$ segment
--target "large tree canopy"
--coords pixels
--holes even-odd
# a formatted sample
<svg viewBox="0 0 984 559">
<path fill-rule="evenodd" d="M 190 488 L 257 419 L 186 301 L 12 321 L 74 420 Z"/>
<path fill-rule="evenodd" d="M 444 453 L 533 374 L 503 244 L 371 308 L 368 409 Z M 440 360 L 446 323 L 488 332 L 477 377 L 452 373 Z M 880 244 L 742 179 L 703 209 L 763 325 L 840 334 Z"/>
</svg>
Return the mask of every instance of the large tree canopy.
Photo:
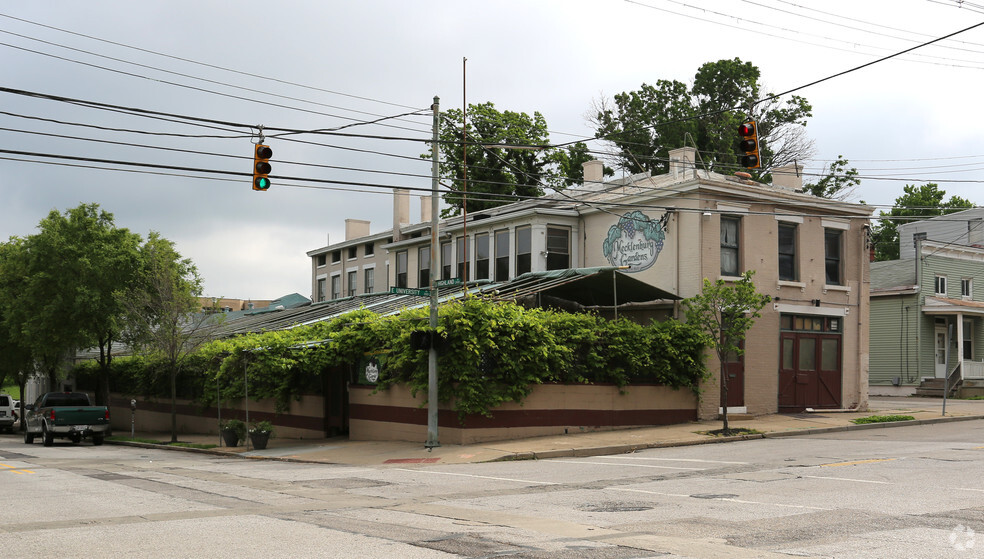
<svg viewBox="0 0 984 559">
<path fill-rule="evenodd" d="M 549 134 L 545 118 L 538 111 L 530 115 L 522 112 L 500 111 L 490 102 L 469 106 L 464 134 L 462 130 L 462 110 L 456 109 L 448 110 L 443 116 L 440 128 L 441 154 L 440 175 L 449 191 L 443 197 L 448 206 L 444 215 L 458 215 L 464 206 L 468 211 L 479 211 L 512 202 L 522 198 L 543 196 L 545 189 L 559 190 L 583 180 L 582 163 L 593 159 L 584 143 L 575 143 L 565 149 L 549 147 Z M 431 158 L 429 153 L 421 156 Z"/>
<path fill-rule="evenodd" d="M 690 87 L 677 80 L 656 80 L 655 85 L 643 84 L 639 90 L 617 94 L 613 100 L 603 99 L 597 103 L 590 118 L 596 129 L 596 136 L 612 143 L 617 166 L 631 173 L 646 171 L 657 175 L 668 172 L 669 150 L 695 144 L 700 155 L 697 165 L 727 173 L 738 169 L 738 126 L 748 118 L 756 119 L 762 168 L 756 172 L 761 177 L 768 175 L 770 169 L 808 158 L 812 153 L 812 143 L 806 138 L 804 128 L 812 108 L 805 98 L 793 95 L 785 101 L 770 99 L 760 91 L 760 70 L 751 63 L 736 59 L 705 63 L 699 68 Z"/>
<path fill-rule="evenodd" d="M 44 363 L 54 388 L 52 371 L 61 358 L 75 349 L 99 347 L 103 372 L 103 381 L 97 394 L 97 402 L 104 404 L 108 396 L 109 348 L 120 328 L 119 322 L 122 310 L 117 294 L 128 287 L 138 267 L 137 251 L 141 238 L 127 229 L 116 227 L 111 213 L 100 210 L 98 204 L 84 204 L 63 213 L 54 210 L 38 224 L 39 232 L 22 240 L 8 242 L 9 254 L 18 260 L 16 265 L 22 276 L 8 280 L 20 284 L 12 300 L 5 297 L 4 318 L 35 357 Z"/>
<path fill-rule="evenodd" d="M 957 196 L 951 196 L 948 200 L 944 200 L 946 193 L 935 183 L 928 183 L 922 186 L 905 185 L 903 195 L 895 199 L 895 205 L 889 213 L 879 212 L 881 217 L 873 232 L 877 261 L 896 260 L 900 255 L 898 225 L 931 217 L 949 214 L 974 207 L 973 203 Z"/>
</svg>

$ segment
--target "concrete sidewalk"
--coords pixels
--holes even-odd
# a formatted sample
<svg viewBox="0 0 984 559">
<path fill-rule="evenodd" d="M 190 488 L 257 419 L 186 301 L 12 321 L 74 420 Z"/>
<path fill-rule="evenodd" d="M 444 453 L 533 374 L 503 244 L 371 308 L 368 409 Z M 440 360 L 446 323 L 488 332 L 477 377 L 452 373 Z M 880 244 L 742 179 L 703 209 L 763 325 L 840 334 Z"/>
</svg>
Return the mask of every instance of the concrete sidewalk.
<svg viewBox="0 0 984 559">
<path fill-rule="evenodd" d="M 701 433 L 721 428 L 721 420 L 652 427 L 551 436 L 465 445 L 447 445 L 428 450 L 421 443 L 365 441 L 351 441 L 344 437 L 328 439 L 294 439 L 272 438 L 265 450 L 253 450 L 241 445 L 237 447 L 218 446 L 207 450 L 186 449 L 181 447 L 161 447 L 251 458 L 332 464 L 361 465 L 459 464 L 494 461 L 619 454 L 649 448 L 706 444 L 767 437 L 778 437 L 856 429 L 879 428 L 950 421 L 984 419 L 984 400 L 947 400 L 946 417 L 942 416 L 942 400 L 926 398 L 871 397 L 867 413 L 819 411 L 812 413 L 750 417 L 733 416 L 729 422 L 732 428 L 752 429 L 762 434 L 727 437 L 717 437 Z M 862 417 L 894 414 L 914 416 L 914 421 L 859 425 L 852 424 L 851 420 Z M 219 435 L 179 435 L 180 442 L 219 445 Z M 136 439 L 170 441 L 170 434 L 136 432 Z M 108 444 L 146 445 L 122 441 L 107 441 Z M 117 431 L 117 438 L 130 435 Z"/>
</svg>

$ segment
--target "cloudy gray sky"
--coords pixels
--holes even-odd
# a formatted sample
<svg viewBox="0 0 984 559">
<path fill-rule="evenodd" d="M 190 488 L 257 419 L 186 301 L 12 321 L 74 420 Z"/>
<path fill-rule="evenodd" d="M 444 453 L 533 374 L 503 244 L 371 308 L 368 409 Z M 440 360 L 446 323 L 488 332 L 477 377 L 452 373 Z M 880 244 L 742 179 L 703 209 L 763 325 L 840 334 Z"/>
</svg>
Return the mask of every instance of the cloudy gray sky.
<svg viewBox="0 0 984 559">
<path fill-rule="evenodd" d="M 585 117 L 594 101 L 665 78 L 689 83 L 701 63 L 737 57 L 758 65 L 768 92 L 787 91 L 984 21 L 982 4 L 949 0 L 839 1 L 732 0 L 380 1 L 246 0 L 40 1 L 0 5 L 0 87 L 202 119 L 196 124 L 177 118 L 143 116 L 6 92 L 0 94 L 0 149 L 185 168 L 173 170 L 0 153 L 1 239 L 32 234 L 46 213 L 94 201 L 115 215 L 117 224 L 142 234 L 158 230 L 199 266 L 209 296 L 267 299 L 294 292 L 310 296 L 309 250 L 342 240 L 345 217 L 371 220 L 373 234 L 391 227 L 391 186 L 429 187 L 430 163 L 418 159 L 430 134 L 428 107 L 436 94 L 444 109 L 463 106 L 463 58 L 467 58 L 467 102 L 494 102 L 499 109 L 543 113 L 556 143 L 593 136 Z M 984 176 L 984 26 L 948 40 L 798 91 L 815 107 L 806 131 L 816 146 L 816 159 L 805 162 L 807 174 L 817 173 L 842 153 L 865 179 L 853 199 L 889 207 L 905 185 L 938 182 L 944 190 L 982 205 Z M 304 130 L 333 128 L 417 111 L 421 114 L 348 128 L 346 132 L 410 140 L 303 134 L 267 137 L 274 150 L 273 174 L 322 181 L 276 180 L 269 192 L 252 192 L 249 178 L 201 171 L 249 172 L 253 153 L 248 125 Z"/>
</svg>

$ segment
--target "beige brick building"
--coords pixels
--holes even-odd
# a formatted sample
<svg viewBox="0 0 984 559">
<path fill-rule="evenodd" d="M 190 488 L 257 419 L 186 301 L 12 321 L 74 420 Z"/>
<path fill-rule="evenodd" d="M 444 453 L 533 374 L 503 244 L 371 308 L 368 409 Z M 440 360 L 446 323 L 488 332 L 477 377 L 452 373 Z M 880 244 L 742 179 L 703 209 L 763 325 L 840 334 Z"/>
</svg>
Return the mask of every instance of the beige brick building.
<svg viewBox="0 0 984 559">
<path fill-rule="evenodd" d="M 735 280 L 746 270 L 753 270 L 756 289 L 772 298 L 748 336 L 745 355 L 741 363 L 728 364 L 730 411 L 763 414 L 817 408 L 866 407 L 868 374 L 868 220 L 872 209 L 862 205 L 804 195 L 798 168 L 775 169 L 773 184 L 762 184 L 745 178 L 694 169 L 695 150 L 686 148 L 671 151 L 670 173 L 661 176 L 642 174 L 604 182 L 601 162 L 587 163 L 583 185 L 537 199 L 522 201 L 439 222 L 439 254 L 431 255 L 430 199 L 422 199 L 420 222 L 411 224 L 409 192 L 395 192 L 393 228 L 371 235 L 368 221 L 346 220 L 346 240 L 307 252 L 312 262 L 312 300 L 316 302 L 387 291 L 392 287 L 427 288 L 431 266 L 438 266 L 438 277 L 497 282 L 512 280 L 525 272 L 603 266 L 628 266 L 623 272 L 683 299 L 699 293 L 703 278 Z M 680 301 L 661 300 L 618 307 L 619 316 L 681 318 L 683 314 Z M 707 362 L 716 377 L 707 384 L 698 412 L 703 419 L 717 416 L 720 403 L 718 364 L 712 356 Z"/>
</svg>

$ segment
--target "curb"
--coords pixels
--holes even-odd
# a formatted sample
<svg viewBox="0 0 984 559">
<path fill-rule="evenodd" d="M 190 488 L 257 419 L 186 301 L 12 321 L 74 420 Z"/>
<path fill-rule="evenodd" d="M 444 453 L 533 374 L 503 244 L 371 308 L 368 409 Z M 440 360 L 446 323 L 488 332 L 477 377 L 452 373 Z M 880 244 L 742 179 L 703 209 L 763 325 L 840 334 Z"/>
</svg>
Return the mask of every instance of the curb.
<svg viewBox="0 0 984 559">
<path fill-rule="evenodd" d="M 926 419 L 920 419 L 892 422 L 861 424 L 852 424 L 834 427 L 812 428 L 789 431 L 780 431 L 703 439 L 646 443 L 637 444 L 551 450 L 542 452 L 532 451 L 511 454 L 487 461 L 491 462 L 581 457 L 624 454 L 646 449 L 680 447 L 733 442 L 770 438 L 781 438 L 797 436 L 917 425 L 927 425 L 961 421 L 984 420 L 984 415 L 945 417 Z"/>
</svg>

